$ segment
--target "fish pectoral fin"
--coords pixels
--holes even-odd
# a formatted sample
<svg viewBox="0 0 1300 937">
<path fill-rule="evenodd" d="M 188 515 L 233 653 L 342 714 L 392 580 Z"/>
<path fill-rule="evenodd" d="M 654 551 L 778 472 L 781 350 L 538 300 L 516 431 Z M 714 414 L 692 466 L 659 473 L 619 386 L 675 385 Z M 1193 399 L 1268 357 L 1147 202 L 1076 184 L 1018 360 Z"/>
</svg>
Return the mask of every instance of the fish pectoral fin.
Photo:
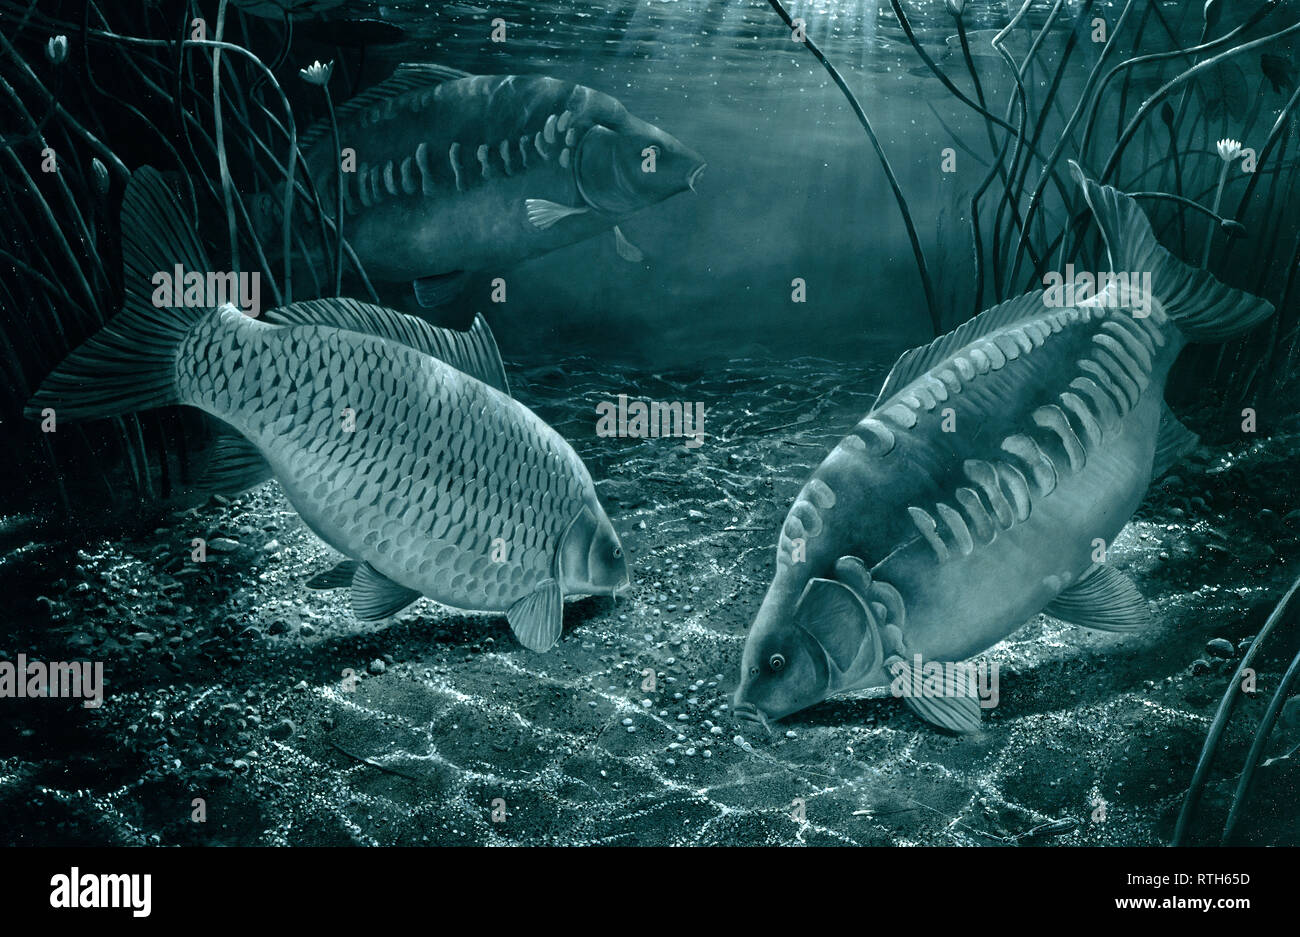
<svg viewBox="0 0 1300 937">
<path fill-rule="evenodd" d="M 225 494 L 235 494 L 261 484 L 273 477 L 271 466 L 253 443 L 242 436 L 223 436 L 216 442 L 201 485 L 214 492 Z"/>
<path fill-rule="evenodd" d="M 425 308 L 432 308 L 446 303 L 457 296 L 463 288 L 466 275 L 463 271 L 455 271 L 447 273 L 427 276 L 413 281 L 414 293 L 418 304 Z"/>
<path fill-rule="evenodd" d="M 535 590 L 514 603 L 507 612 L 507 619 L 513 632 L 522 645 L 535 652 L 546 652 L 560 639 L 563 622 L 563 598 L 558 582 L 554 579 L 547 578 Z"/>
<path fill-rule="evenodd" d="M 797 605 L 794 617 L 795 624 L 809 634 L 824 650 L 829 660 L 842 673 L 849 670 L 866 641 L 871 639 L 870 629 L 875 625 L 872 614 L 852 589 L 839 581 L 814 578 L 806 586 Z"/>
<path fill-rule="evenodd" d="M 377 571 L 368 562 L 361 562 L 357 568 L 351 586 L 351 605 L 358 619 L 367 621 L 385 618 L 397 613 L 420 597 L 421 593 L 392 581 Z"/>
<path fill-rule="evenodd" d="M 616 225 L 613 230 L 615 238 L 616 251 L 621 258 L 631 263 L 639 263 L 643 261 L 644 255 L 640 249 L 626 238 L 619 226 Z"/>
<path fill-rule="evenodd" d="M 1157 479 L 1198 446 L 1200 441 L 1200 437 L 1182 424 L 1166 403 L 1162 402 L 1162 411 L 1153 460 L 1152 479 Z"/>
<path fill-rule="evenodd" d="M 981 726 L 981 709 L 973 675 L 969 667 L 930 662 L 942 668 L 942 673 L 928 674 L 926 664 L 918 672 L 915 664 L 894 655 L 886 662 L 885 671 L 893 677 L 891 688 L 919 718 L 937 727 L 954 733 L 967 734 L 978 731 Z"/>
<path fill-rule="evenodd" d="M 529 222 L 535 227 L 542 230 L 548 229 L 563 218 L 573 215 L 586 213 L 590 210 L 585 207 L 573 207 L 542 199 L 525 199 L 525 206 Z"/>
<path fill-rule="evenodd" d="M 356 561 L 348 559 L 340 562 L 330 569 L 317 573 L 305 582 L 306 588 L 316 590 L 326 590 L 340 588 L 349 586 L 352 582 L 360 564 Z"/>
<path fill-rule="evenodd" d="M 1066 622 L 1099 630 L 1114 632 L 1132 632 L 1149 623 L 1151 616 L 1146 600 L 1128 577 L 1111 566 L 1096 565 L 1071 586 L 1059 594 L 1044 610 L 1047 614 Z"/>
</svg>

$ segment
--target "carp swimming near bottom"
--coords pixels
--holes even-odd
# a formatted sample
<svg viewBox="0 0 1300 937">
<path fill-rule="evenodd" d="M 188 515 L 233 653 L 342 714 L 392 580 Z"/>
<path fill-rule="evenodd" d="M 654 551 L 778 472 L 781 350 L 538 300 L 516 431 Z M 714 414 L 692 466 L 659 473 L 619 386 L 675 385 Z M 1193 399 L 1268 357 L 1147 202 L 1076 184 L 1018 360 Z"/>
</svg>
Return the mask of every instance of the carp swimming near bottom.
<svg viewBox="0 0 1300 937">
<path fill-rule="evenodd" d="M 261 322 L 228 305 L 217 308 L 156 308 L 147 284 L 153 270 L 208 270 L 204 252 L 159 173 L 143 168 L 131 180 L 123 206 L 123 252 L 128 294 L 124 309 L 47 378 L 25 412 L 33 417 L 49 406 L 63 419 L 102 417 L 178 403 L 202 409 L 238 431 L 218 444 L 211 471 L 214 487 L 234 492 L 274 477 L 309 528 L 348 559 L 307 583 L 319 589 L 350 585 L 352 608 L 362 620 L 388 617 L 423 595 L 457 609 L 504 613 L 520 642 L 536 652 L 549 649 L 560 638 L 565 595 L 612 595 L 631 581 L 627 560 L 583 462 L 561 436 L 510 395 L 496 344 L 481 317 L 467 334 L 443 330 L 390 310 L 345 299 L 305 301 L 270 311 Z"/>
<path fill-rule="evenodd" d="M 733 710 L 739 718 L 765 724 L 847 691 L 889 687 L 922 719 L 953 732 L 977 730 L 981 704 L 971 668 L 959 663 L 1008 637 L 1039 611 L 1080 626 L 1114 632 L 1136 630 L 1151 619 L 1146 602 L 1129 578 L 1098 559 L 1138 507 L 1151 480 L 1198 443 L 1162 401 L 1169 369 L 1187 342 L 1220 342 L 1250 329 L 1274 312 L 1269 302 L 1225 286 L 1207 272 L 1187 266 L 1159 245 L 1143 212 L 1130 197 L 1090 181 L 1072 164 L 1105 241 L 1113 271 L 1150 273 L 1151 294 L 1123 307 L 1109 291 L 1064 307 L 1040 290 L 990 308 L 947 335 L 903 355 L 887 377 L 874 407 L 822 462 L 797 497 L 780 531 L 774 577 L 747 637 Z"/>
</svg>

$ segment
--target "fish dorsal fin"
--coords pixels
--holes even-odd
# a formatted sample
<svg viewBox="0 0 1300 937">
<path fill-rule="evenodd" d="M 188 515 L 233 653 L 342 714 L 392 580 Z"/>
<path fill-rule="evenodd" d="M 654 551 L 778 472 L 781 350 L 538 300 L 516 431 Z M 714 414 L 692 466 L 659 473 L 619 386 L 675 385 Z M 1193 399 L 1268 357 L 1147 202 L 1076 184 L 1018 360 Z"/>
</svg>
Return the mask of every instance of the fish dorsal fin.
<svg viewBox="0 0 1300 937">
<path fill-rule="evenodd" d="M 223 436 L 216 441 L 201 486 L 221 494 L 236 494 L 261 484 L 273 477 L 272 468 L 255 444 L 242 436 Z"/>
<path fill-rule="evenodd" d="M 300 302 L 268 311 L 264 317 L 267 322 L 280 325 L 327 325 L 393 340 L 436 358 L 509 395 L 508 382 L 495 340 L 484 318 L 479 313 L 468 331 L 464 332 L 435 327 L 421 319 L 381 307 L 345 298 L 332 298 Z"/>
<path fill-rule="evenodd" d="M 351 603 L 354 612 L 359 620 L 377 620 L 396 614 L 420 597 L 421 593 L 392 581 L 377 571 L 366 561 L 357 567 L 351 586 Z"/>
<path fill-rule="evenodd" d="M 1047 614 L 1066 622 L 1099 630 L 1115 632 L 1131 632 L 1148 623 L 1151 617 L 1146 600 L 1129 578 L 1113 567 L 1099 564 L 1093 567 L 1074 584 L 1063 591 L 1044 609 Z"/>
<path fill-rule="evenodd" d="M 444 82 L 469 77 L 470 73 L 440 65 L 416 63 L 406 63 L 398 65 L 390 77 L 356 95 L 337 107 L 336 118 L 340 124 L 362 110 L 414 89 L 434 87 Z M 332 130 L 327 119 L 314 124 L 299 137 L 299 148 L 304 152 Z"/>
<path fill-rule="evenodd" d="M 1200 441 L 1199 436 L 1183 425 L 1174 414 L 1167 403 L 1162 402 L 1162 412 L 1155 449 L 1151 479 L 1157 479 L 1166 472 L 1178 461 L 1196 448 Z"/>
<path fill-rule="evenodd" d="M 1044 290 L 1037 290 L 986 309 L 951 332 L 927 344 L 907 351 L 897 361 L 886 378 L 873 409 L 879 406 L 900 389 L 972 341 L 999 329 L 1042 313 Z"/>
</svg>

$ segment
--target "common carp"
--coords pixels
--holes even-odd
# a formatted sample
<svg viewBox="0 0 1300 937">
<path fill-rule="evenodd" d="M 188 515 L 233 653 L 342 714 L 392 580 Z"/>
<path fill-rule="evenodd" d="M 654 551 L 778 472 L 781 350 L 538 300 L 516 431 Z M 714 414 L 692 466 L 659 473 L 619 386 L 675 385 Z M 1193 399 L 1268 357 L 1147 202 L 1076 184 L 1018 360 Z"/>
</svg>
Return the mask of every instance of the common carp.
<svg viewBox="0 0 1300 937">
<path fill-rule="evenodd" d="M 1039 611 L 1081 626 L 1115 632 L 1135 630 L 1150 620 L 1146 601 L 1128 578 L 1104 560 L 1106 549 L 1137 508 L 1152 478 L 1195 445 L 1198 439 L 1177 421 L 1161 397 L 1170 367 L 1188 341 L 1217 342 L 1246 331 L 1273 313 L 1270 303 L 1221 284 L 1208 272 L 1185 265 L 1159 245 L 1144 214 L 1130 197 L 1087 179 L 1071 166 L 1103 235 L 1113 271 L 1149 273 L 1153 296 L 1121 305 L 1112 289 L 1068 306 L 1053 306 L 1051 292 L 1037 291 L 988 309 L 947 335 L 903 355 L 891 370 L 872 409 L 815 470 L 790 509 L 778 538 L 775 574 L 746 640 L 733 710 L 740 719 L 764 722 L 802 710 L 837 693 L 890 686 L 919 716 L 937 726 L 959 733 L 978 729 L 981 709 L 970 670 L 954 665 L 1006 638 Z"/>
<path fill-rule="evenodd" d="M 616 226 L 635 212 L 694 187 L 705 167 L 704 159 L 668 133 L 630 114 L 616 98 L 579 84 L 544 76 L 476 75 L 434 65 L 403 64 L 389 78 L 338 107 L 339 145 L 355 150 L 355 171 L 343 172 L 344 233 L 369 276 L 388 281 L 413 281 L 417 300 L 426 307 L 445 302 L 457 293 L 467 272 L 501 270 L 525 260 L 613 229 L 620 256 L 635 262 L 642 256 Z M 307 131 L 299 141 L 305 161 L 320 189 L 324 213 L 333 218 L 340 156 L 328 121 Z M 274 223 L 282 217 L 279 199 L 267 197 L 261 213 Z"/>
<path fill-rule="evenodd" d="M 199 408 L 239 433 L 220 442 L 211 470 L 215 487 L 236 491 L 275 477 L 309 529 L 348 559 L 307 584 L 325 589 L 350 584 L 352 608 L 362 620 L 394 614 L 423 595 L 459 609 L 505 613 L 516 636 L 528 648 L 543 652 L 560 639 L 564 596 L 613 594 L 631 580 L 627 559 L 581 459 L 555 431 L 511 396 L 495 342 L 481 318 L 467 334 L 437 329 L 413 317 L 342 298 L 301 302 L 270 311 L 262 322 L 228 305 L 217 308 L 158 308 L 151 302 L 150 274 L 179 264 L 188 270 L 208 270 L 205 252 L 159 173 L 143 168 L 129 182 L 122 213 L 126 300 L 124 309 L 47 377 L 25 412 L 34 417 L 50 406 L 61 420 L 100 417 L 176 403 Z"/>
</svg>

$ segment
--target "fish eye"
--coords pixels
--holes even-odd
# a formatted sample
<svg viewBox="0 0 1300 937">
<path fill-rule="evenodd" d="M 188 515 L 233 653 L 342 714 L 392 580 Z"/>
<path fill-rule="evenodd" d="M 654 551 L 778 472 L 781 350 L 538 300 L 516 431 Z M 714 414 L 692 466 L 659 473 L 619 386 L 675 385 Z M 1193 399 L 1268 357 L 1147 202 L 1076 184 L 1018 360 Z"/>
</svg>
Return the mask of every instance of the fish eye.
<svg viewBox="0 0 1300 937">
<path fill-rule="evenodd" d="M 622 558 L 623 552 L 621 546 L 614 548 L 613 555 L 616 558 Z"/>
<path fill-rule="evenodd" d="M 759 672 L 759 668 L 756 666 L 752 666 L 749 671 L 749 675 L 752 677 L 757 676 Z"/>
<path fill-rule="evenodd" d="M 784 656 L 778 653 L 771 656 L 768 662 L 770 668 L 774 671 L 778 671 L 782 670 L 786 662 Z"/>
</svg>

